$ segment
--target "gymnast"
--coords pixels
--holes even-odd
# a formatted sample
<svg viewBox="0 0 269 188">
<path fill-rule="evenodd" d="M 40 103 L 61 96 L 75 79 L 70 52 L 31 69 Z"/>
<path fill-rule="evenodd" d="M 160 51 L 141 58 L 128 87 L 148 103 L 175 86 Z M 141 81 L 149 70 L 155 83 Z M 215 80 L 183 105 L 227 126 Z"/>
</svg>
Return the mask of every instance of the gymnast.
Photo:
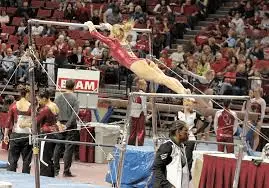
<svg viewBox="0 0 269 188">
<path fill-rule="evenodd" d="M 148 59 L 139 58 L 132 52 L 131 48 L 126 41 L 127 33 L 133 29 L 134 25 L 134 21 L 129 21 L 124 24 L 119 24 L 111 25 L 106 23 L 100 24 L 101 28 L 110 30 L 110 36 L 108 37 L 104 36 L 97 31 L 95 25 L 90 21 L 83 23 L 88 26 L 91 36 L 99 40 L 105 44 L 110 48 L 111 56 L 116 60 L 123 66 L 135 73 L 139 78 L 144 79 L 148 81 L 152 81 L 158 84 L 164 85 L 169 88 L 175 92 L 179 94 L 184 94 L 189 93 L 188 89 L 185 89 L 180 82 L 176 79 L 168 76 L 163 73 L 154 62 Z"/>
</svg>

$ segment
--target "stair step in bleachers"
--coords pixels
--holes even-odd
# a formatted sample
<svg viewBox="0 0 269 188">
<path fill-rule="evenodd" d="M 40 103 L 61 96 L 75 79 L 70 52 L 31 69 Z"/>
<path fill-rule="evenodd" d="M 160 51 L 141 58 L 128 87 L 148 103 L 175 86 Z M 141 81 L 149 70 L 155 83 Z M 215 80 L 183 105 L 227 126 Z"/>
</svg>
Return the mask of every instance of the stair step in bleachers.
<svg viewBox="0 0 269 188">
<path fill-rule="evenodd" d="M 183 39 L 188 40 L 192 39 L 196 37 L 196 35 L 186 34 L 185 34 L 183 38 Z"/>
<path fill-rule="evenodd" d="M 207 21 L 200 21 L 199 23 L 198 21 L 198 26 L 207 26 L 211 24 L 213 24 L 213 22 Z"/>
</svg>

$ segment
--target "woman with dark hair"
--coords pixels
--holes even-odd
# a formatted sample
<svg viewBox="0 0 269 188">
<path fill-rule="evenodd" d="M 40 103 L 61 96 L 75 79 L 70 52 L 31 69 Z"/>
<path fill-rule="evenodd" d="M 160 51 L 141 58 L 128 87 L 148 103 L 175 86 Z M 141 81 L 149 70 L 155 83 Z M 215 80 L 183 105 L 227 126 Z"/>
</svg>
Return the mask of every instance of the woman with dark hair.
<svg viewBox="0 0 269 188">
<path fill-rule="evenodd" d="M 39 93 L 38 98 L 38 102 L 40 106 L 39 111 L 36 118 L 37 124 L 40 128 L 40 132 L 43 134 L 57 132 L 60 130 L 63 130 L 61 125 L 57 123 L 57 116 L 59 112 L 59 109 L 56 104 L 50 101 L 50 94 L 48 90 L 44 90 Z M 40 158 L 40 175 L 43 176 L 53 177 L 55 176 L 54 169 L 54 164 L 52 159 L 53 157 L 54 149 L 56 144 L 55 143 L 42 141 L 41 143 Z M 57 135 L 53 134 L 49 134 L 44 137 L 46 139 L 55 139 Z"/>
<path fill-rule="evenodd" d="M 172 187 L 180 188 L 184 188 L 189 187 L 189 173 L 187 159 L 185 153 L 185 149 L 183 143 L 188 140 L 188 129 L 184 121 L 174 121 L 170 130 L 170 138 L 160 146 L 156 154 L 155 160 L 153 166 L 153 172 L 155 178 L 153 188 L 174 188 Z"/>
<path fill-rule="evenodd" d="M 30 166 L 32 158 L 32 145 L 29 144 L 29 139 L 27 138 L 31 133 L 31 116 L 30 102 L 28 101 L 29 97 L 29 90 L 22 88 L 20 91 L 20 100 L 17 101 L 10 105 L 8 113 L 8 117 L 7 123 L 5 126 L 4 142 L 7 144 L 9 142 L 9 150 L 8 159 L 9 165 L 7 170 L 16 172 L 17 167 L 17 163 L 21 154 L 23 162 L 22 169 L 22 173 L 30 173 Z M 8 135 L 11 130 L 10 138 L 11 140 L 9 141 L 9 137 Z"/>
</svg>

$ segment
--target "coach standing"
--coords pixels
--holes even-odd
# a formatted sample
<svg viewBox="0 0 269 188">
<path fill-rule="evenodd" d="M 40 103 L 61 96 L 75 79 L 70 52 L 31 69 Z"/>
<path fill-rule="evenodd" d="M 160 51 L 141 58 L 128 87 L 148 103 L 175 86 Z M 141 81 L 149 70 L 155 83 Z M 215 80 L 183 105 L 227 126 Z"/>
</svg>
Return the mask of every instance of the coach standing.
<svg viewBox="0 0 269 188">
<path fill-rule="evenodd" d="M 55 102 L 59 108 L 59 115 L 58 119 L 66 128 L 66 130 L 75 129 L 77 128 L 77 124 L 76 121 L 77 115 L 79 108 L 79 102 L 75 94 L 74 93 L 75 84 L 74 80 L 67 80 L 66 83 L 66 92 L 60 95 L 55 98 Z M 68 177 L 73 177 L 72 172 L 71 174 L 70 168 L 72 163 L 72 159 L 75 146 L 76 145 L 69 144 L 65 144 L 64 157 L 63 155 L 64 165 L 64 169 L 63 176 Z M 57 144 L 55 150 L 54 155 L 55 171 L 56 175 L 58 175 L 60 168 L 60 166 L 59 161 L 61 156 L 62 146 L 61 144 Z M 61 134 L 63 140 L 73 141 L 77 141 L 77 130 L 72 130 L 74 131 L 67 131 Z"/>
</svg>

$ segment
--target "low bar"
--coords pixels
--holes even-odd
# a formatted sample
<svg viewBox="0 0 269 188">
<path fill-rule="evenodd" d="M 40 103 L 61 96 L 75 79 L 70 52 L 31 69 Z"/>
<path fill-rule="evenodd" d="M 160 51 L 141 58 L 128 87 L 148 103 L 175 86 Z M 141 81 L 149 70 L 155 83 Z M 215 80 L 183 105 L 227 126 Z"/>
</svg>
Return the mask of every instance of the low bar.
<svg viewBox="0 0 269 188">
<path fill-rule="evenodd" d="M 200 143 L 213 144 L 227 145 L 240 146 L 240 144 L 230 143 L 226 142 L 222 142 L 210 141 L 196 140 L 188 140 L 188 142 Z"/>
<path fill-rule="evenodd" d="M 88 28 L 85 24 L 79 23 L 70 23 L 66 22 L 50 21 L 34 19 L 30 19 L 29 21 L 28 19 L 28 23 L 34 24 L 36 23 L 40 24 L 49 25 L 47 24 L 58 26 L 65 26 L 70 27 L 68 26 L 75 27 L 83 27 Z M 153 31 L 150 29 L 145 29 L 133 28 L 133 31 L 139 32 L 150 33 Z M 99 29 L 100 27 L 100 25 L 95 25 L 96 29 Z"/>
<path fill-rule="evenodd" d="M 188 94 L 178 94 L 154 93 L 147 93 L 137 92 L 133 92 L 128 95 L 135 96 L 140 96 L 155 97 L 167 97 L 184 98 L 192 98 L 215 99 L 228 99 L 243 100 L 247 100 L 251 98 L 248 96 L 239 96 L 221 95 L 206 95 Z"/>
<path fill-rule="evenodd" d="M 101 144 L 86 142 L 73 141 L 63 140 L 51 139 L 37 138 L 38 141 L 42 141 L 56 143 L 69 144 L 80 145 L 93 146 L 108 147 L 115 147 L 115 145 L 109 145 Z"/>
</svg>

